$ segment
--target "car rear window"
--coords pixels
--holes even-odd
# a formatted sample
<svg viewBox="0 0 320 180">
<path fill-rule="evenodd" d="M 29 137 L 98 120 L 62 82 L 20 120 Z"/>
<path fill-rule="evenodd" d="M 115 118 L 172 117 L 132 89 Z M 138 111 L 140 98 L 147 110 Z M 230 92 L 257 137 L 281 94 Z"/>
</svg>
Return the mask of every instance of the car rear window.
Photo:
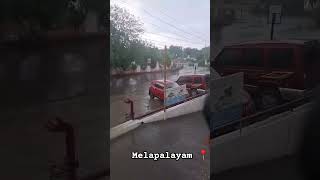
<svg viewBox="0 0 320 180">
<path fill-rule="evenodd" d="M 235 49 L 231 48 L 233 49 L 224 49 L 221 53 L 217 58 L 217 63 L 218 65 L 222 65 L 235 66 L 240 64 L 240 60 L 242 55 L 242 50 L 240 49 Z"/>
<path fill-rule="evenodd" d="M 280 48 L 278 49 L 270 49 L 269 52 L 269 63 L 271 68 L 290 68 L 293 63 L 293 49 L 291 48 Z"/>
<path fill-rule="evenodd" d="M 245 49 L 244 50 L 244 55 L 242 60 L 242 64 L 245 66 L 249 66 L 262 67 L 263 65 L 263 49 L 259 48 L 247 48 Z"/>
<path fill-rule="evenodd" d="M 155 87 L 160 89 L 164 89 L 164 87 L 158 83 L 155 83 L 154 87 L 155 85 Z"/>
</svg>

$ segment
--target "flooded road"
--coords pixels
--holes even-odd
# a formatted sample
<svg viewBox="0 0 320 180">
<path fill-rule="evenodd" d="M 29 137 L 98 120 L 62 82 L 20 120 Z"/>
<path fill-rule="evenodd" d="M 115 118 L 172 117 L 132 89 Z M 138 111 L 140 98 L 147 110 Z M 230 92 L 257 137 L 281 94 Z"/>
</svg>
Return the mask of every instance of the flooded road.
<svg viewBox="0 0 320 180">
<path fill-rule="evenodd" d="M 134 106 L 135 116 L 141 115 L 159 108 L 162 106 L 162 102 L 156 98 L 152 100 L 149 97 L 148 92 L 150 84 L 152 80 L 163 79 L 163 73 L 147 73 L 149 74 L 134 75 L 130 76 L 118 77 L 111 77 L 110 82 L 110 128 L 120 124 L 126 121 L 125 114 L 130 112 L 130 108 L 129 104 L 125 104 L 124 101 L 127 97 L 134 101 Z M 167 78 L 174 81 L 177 80 L 180 75 L 190 74 L 194 73 L 193 67 L 187 67 L 175 72 L 167 72 Z M 202 74 L 206 73 L 207 75 L 209 72 L 209 68 L 205 67 L 198 67 L 196 74 L 197 73 Z"/>
</svg>

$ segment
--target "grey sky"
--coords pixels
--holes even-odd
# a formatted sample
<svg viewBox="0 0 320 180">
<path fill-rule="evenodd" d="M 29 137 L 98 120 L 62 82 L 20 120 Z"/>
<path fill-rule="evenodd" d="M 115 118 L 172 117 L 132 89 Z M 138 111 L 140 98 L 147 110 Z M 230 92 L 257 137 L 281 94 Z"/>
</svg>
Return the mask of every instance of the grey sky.
<svg viewBox="0 0 320 180">
<path fill-rule="evenodd" d="M 143 39 L 148 40 L 161 49 L 165 46 L 176 45 L 186 47 L 198 48 L 199 49 L 204 47 L 210 45 L 210 0 L 111 0 L 111 5 L 116 4 L 121 7 L 125 8 L 139 19 L 144 25 L 145 32 L 142 36 Z"/>
</svg>

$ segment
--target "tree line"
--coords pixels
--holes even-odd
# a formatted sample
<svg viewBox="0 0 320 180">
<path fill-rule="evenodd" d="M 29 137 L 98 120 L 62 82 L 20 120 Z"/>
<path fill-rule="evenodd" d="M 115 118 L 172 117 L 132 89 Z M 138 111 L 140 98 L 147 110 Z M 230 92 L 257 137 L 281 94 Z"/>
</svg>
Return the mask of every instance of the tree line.
<svg viewBox="0 0 320 180">
<path fill-rule="evenodd" d="M 167 58 L 164 57 L 164 50 L 159 48 L 155 46 L 151 43 L 147 41 L 142 39 L 140 35 L 144 33 L 143 23 L 138 20 L 134 15 L 130 14 L 127 10 L 116 5 L 112 5 L 110 8 L 110 62 L 111 68 L 120 70 L 124 70 L 135 69 L 139 64 L 143 70 L 146 68 L 148 64 L 153 68 L 156 66 L 156 63 L 163 64 L 165 58 L 167 60 L 166 64 L 170 66 L 172 60 L 179 58 L 194 58 L 204 62 L 204 59 L 209 57 L 209 47 L 204 48 L 200 50 L 193 48 L 184 48 L 180 46 L 169 45 L 167 52 Z M 148 62 L 149 58 L 151 62 Z"/>
</svg>

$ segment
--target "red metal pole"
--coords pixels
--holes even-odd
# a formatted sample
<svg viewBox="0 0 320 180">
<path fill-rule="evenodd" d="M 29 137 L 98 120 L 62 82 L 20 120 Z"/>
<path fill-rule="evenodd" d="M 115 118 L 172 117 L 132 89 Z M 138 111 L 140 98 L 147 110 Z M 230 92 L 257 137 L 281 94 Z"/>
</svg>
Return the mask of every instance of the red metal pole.
<svg viewBox="0 0 320 180">
<path fill-rule="evenodd" d="M 131 109 L 130 107 L 131 115 L 132 120 L 134 120 L 134 109 L 133 102 L 131 99 L 130 104 Z"/>
<path fill-rule="evenodd" d="M 127 98 L 124 102 L 128 104 L 130 104 L 130 115 L 132 120 L 134 120 L 134 114 L 135 116 L 134 109 L 134 105 L 132 100 L 128 98 L 128 100 Z"/>
</svg>

